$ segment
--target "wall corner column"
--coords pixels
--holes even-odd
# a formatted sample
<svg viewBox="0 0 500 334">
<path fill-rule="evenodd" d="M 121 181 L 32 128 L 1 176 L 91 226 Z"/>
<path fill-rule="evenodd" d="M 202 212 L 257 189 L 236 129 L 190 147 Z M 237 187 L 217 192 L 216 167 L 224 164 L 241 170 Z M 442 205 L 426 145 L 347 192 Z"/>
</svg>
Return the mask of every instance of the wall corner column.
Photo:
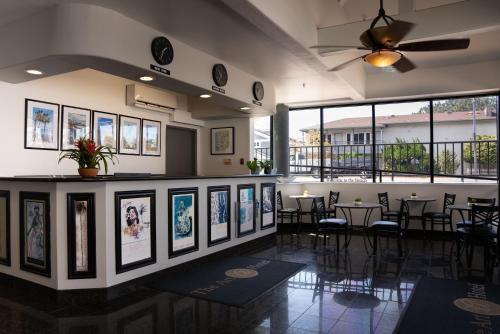
<svg viewBox="0 0 500 334">
<path fill-rule="evenodd" d="M 276 107 L 276 113 L 273 118 L 273 126 L 274 160 L 274 165 L 276 169 L 277 167 L 277 172 L 285 176 L 289 176 L 289 106 L 282 104 L 278 104 Z"/>
</svg>

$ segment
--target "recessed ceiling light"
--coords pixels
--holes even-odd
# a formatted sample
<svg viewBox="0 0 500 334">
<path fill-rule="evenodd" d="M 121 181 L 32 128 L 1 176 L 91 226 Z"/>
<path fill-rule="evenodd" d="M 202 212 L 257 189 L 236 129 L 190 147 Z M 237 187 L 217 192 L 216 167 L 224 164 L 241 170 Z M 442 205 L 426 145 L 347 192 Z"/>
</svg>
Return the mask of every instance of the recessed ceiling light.
<svg viewBox="0 0 500 334">
<path fill-rule="evenodd" d="M 213 95 L 209 94 L 202 94 L 201 93 L 200 98 L 206 99 L 211 97 Z"/>
<path fill-rule="evenodd" d="M 139 79 L 142 81 L 149 82 L 149 81 L 153 81 L 155 79 L 151 76 L 141 76 Z"/>
<path fill-rule="evenodd" d="M 27 68 L 26 73 L 33 75 L 42 75 L 43 73 L 42 71 L 34 69 L 28 69 Z"/>
<path fill-rule="evenodd" d="M 244 107 L 240 107 L 240 110 L 249 110 L 252 108 L 245 106 Z"/>
</svg>

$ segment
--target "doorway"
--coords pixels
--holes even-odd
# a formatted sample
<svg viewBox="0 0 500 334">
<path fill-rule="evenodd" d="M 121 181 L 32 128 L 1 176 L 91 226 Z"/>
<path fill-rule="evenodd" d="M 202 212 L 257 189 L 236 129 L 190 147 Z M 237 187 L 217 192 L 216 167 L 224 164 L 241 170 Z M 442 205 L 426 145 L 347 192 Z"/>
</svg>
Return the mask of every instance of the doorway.
<svg viewBox="0 0 500 334">
<path fill-rule="evenodd" d="M 166 174 L 169 176 L 197 176 L 196 164 L 197 144 L 197 131 L 194 129 L 171 126 L 167 126 L 166 131 Z"/>
</svg>

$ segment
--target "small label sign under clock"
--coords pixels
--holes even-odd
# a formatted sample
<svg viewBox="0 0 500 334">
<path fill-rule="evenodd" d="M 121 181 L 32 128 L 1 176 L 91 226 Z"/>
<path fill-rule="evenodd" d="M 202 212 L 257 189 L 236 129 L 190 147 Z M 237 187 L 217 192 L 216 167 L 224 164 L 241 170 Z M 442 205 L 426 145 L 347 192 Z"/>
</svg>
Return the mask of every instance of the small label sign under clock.
<svg viewBox="0 0 500 334">
<path fill-rule="evenodd" d="M 150 69 L 161 73 L 167 75 L 171 76 L 170 75 L 170 71 L 164 68 L 151 64 L 150 67 Z"/>
<path fill-rule="evenodd" d="M 252 100 L 253 104 L 257 105 L 258 106 L 262 106 L 262 102 L 254 100 Z"/>
<path fill-rule="evenodd" d="M 222 88 L 216 86 L 212 86 L 212 90 L 220 93 L 225 94 L 225 90 Z"/>
</svg>

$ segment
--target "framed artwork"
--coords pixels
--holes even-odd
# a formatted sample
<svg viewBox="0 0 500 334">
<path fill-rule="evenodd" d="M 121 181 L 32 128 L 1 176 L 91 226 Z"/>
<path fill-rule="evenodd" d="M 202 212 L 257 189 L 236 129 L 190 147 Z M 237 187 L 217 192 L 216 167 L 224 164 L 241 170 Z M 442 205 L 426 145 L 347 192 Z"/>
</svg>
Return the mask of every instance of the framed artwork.
<svg viewBox="0 0 500 334">
<path fill-rule="evenodd" d="M 261 229 L 271 228 L 275 226 L 275 183 L 262 183 L 261 186 Z"/>
<path fill-rule="evenodd" d="M 237 232 L 238 238 L 248 234 L 254 233 L 256 229 L 255 206 L 255 184 L 247 184 L 243 185 L 237 185 L 237 196 L 238 194 L 237 203 Z"/>
<path fill-rule="evenodd" d="M 67 229 L 68 237 L 67 235 L 68 259 L 68 279 L 92 278 L 96 278 L 96 247 L 95 214 L 95 193 L 67 193 L 67 211 L 68 215 L 67 220 L 68 227 Z"/>
<path fill-rule="evenodd" d="M 34 192 L 20 192 L 20 265 L 21 269 L 27 271 L 49 277 L 51 276 L 50 236 L 50 193 Z"/>
<path fill-rule="evenodd" d="M 98 111 L 93 111 L 93 138 L 97 145 L 100 145 L 109 147 L 113 153 L 117 152 L 117 132 L 118 114 L 109 113 Z"/>
<path fill-rule="evenodd" d="M 168 190 L 168 205 L 169 219 L 168 223 L 169 231 L 169 257 L 175 257 L 198 250 L 198 188 L 177 188 Z"/>
<path fill-rule="evenodd" d="M 77 140 L 81 137 L 87 138 L 91 138 L 91 111 L 92 110 L 64 105 L 62 107 L 61 127 L 62 131 L 61 138 L 61 150 L 67 150 L 75 148 L 74 143 Z"/>
<path fill-rule="evenodd" d="M 149 156 L 161 156 L 161 122 L 147 119 L 142 119 L 142 155 Z"/>
<path fill-rule="evenodd" d="M 225 186 L 212 186 L 207 188 L 207 206 L 208 212 L 207 216 L 208 228 L 208 247 L 230 240 L 231 214 L 230 209 L 231 202 L 230 195 L 231 190 L 229 185 Z"/>
<path fill-rule="evenodd" d="M 116 264 L 116 274 L 148 265 L 156 262 L 156 244 L 155 221 L 156 216 L 155 197 L 155 190 L 148 190 L 144 191 L 137 191 L 115 192 L 115 242 Z"/>
<path fill-rule="evenodd" d="M 10 241 L 10 191 L 0 191 L 0 264 L 10 266 L 11 262 Z"/>
<path fill-rule="evenodd" d="M 140 155 L 140 139 L 141 123 L 141 119 L 138 118 L 120 115 L 119 119 L 120 125 L 120 139 L 119 154 Z"/>
<path fill-rule="evenodd" d="M 117 333 L 122 334 L 137 333 L 138 328 L 143 329 L 145 333 L 159 333 L 159 317 L 157 308 L 155 304 L 150 306 L 131 314 L 127 314 L 122 318 L 117 321 Z"/>
<path fill-rule="evenodd" d="M 25 99 L 25 104 L 25 149 L 33 149 L 58 150 L 59 116 L 59 104 L 29 99 Z"/>
<path fill-rule="evenodd" d="M 211 136 L 211 155 L 229 155 L 234 154 L 234 127 L 225 127 L 221 128 L 210 128 Z"/>
</svg>

